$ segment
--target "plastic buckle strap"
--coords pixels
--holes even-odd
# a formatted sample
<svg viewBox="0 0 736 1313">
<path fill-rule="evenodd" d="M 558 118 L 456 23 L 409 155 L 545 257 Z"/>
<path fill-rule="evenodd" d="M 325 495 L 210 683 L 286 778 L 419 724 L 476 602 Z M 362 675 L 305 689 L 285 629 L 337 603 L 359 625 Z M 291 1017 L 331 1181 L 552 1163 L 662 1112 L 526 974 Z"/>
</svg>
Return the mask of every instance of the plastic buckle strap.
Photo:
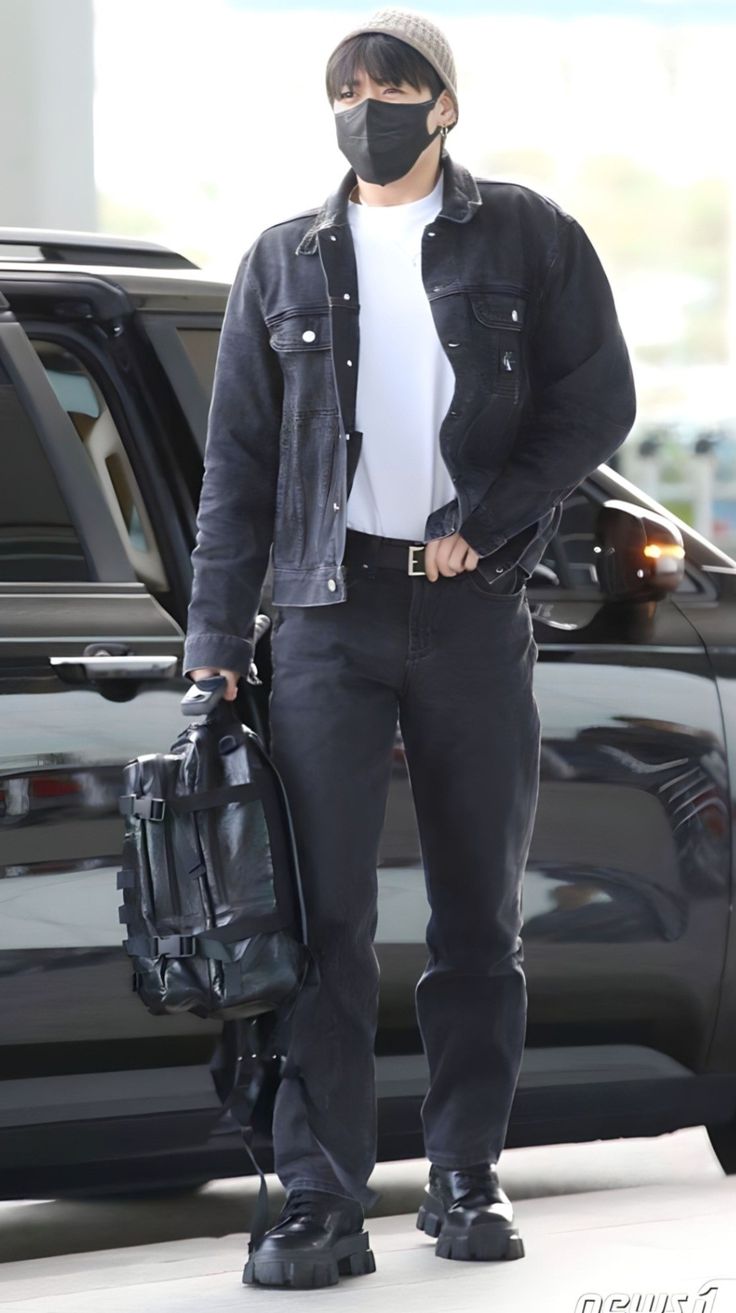
<svg viewBox="0 0 736 1313">
<path fill-rule="evenodd" d="M 426 575 L 426 571 L 422 568 L 415 569 L 416 562 L 414 554 L 421 552 L 422 554 L 421 563 L 424 564 L 424 548 L 425 544 L 410 544 L 408 550 L 408 574 L 411 576 Z"/>
<path fill-rule="evenodd" d="M 259 782 L 252 781 L 239 784 L 228 785 L 218 789 L 201 791 L 190 795 L 169 799 L 169 806 L 172 811 L 181 816 L 212 808 L 226 805 L 236 802 L 247 802 L 259 800 L 263 794 Z"/>
<path fill-rule="evenodd" d="M 162 937 L 154 937 L 153 942 L 157 948 L 153 956 L 165 955 L 180 958 L 195 957 L 197 949 L 196 937 L 192 935 Z"/>
<path fill-rule="evenodd" d="M 132 794 L 119 796 L 118 804 L 119 810 L 124 816 L 132 816 L 153 821 L 163 821 L 166 808 L 166 800 L 148 796 L 142 797 Z"/>
<path fill-rule="evenodd" d="M 166 803 L 164 799 L 149 797 L 136 799 L 134 806 L 134 814 L 142 817 L 151 821 L 159 822 L 163 821 L 166 808 Z"/>
<path fill-rule="evenodd" d="M 194 935 L 175 935 L 166 937 L 157 937 L 131 936 L 122 943 L 129 956 L 148 957 L 153 958 L 164 955 L 171 957 L 182 958 L 195 956 L 197 951 L 197 941 Z"/>
<path fill-rule="evenodd" d="M 210 939 L 202 935 L 199 940 L 199 946 L 201 954 L 206 958 L 213 959 L 225 963 L 230 963 L 234 961 L 230 944 L 214 939 Z M 240 941 L 235 941 L 235 948 Z"/>
</svg>

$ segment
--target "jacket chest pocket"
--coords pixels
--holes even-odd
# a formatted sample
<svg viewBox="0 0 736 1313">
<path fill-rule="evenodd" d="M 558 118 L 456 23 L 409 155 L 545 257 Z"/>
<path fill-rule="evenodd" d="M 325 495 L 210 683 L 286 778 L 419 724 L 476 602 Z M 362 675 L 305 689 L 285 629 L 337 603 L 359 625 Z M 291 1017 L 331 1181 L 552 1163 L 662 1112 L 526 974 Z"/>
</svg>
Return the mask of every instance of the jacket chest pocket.
<svg viewBox="0 0 736 1313">
<path fill-rule="evenodd" d="M 329 310 L 322 308 L 312 310 L 306 309 L 301 310 L 287 311 L 269 321 L 270 337 L 270 344 L 278 353 L 301 352 L 315 352 L 329 349 L 331 342 Z"/>
<path fill-rule="evenodd" d="M 269 322 L 270 344 L 279 357 L 285 383 L 284 408 L 296 415 L 335 410 L 335 401 L 331 354 L 331 332 L 329 311 L 324 309 L 287 312 Z"/>
<path fill-rule="evenodd" d="M 471 324 L 473 343 L 477 345 L 477 361 L 481 376 L 493 391 L 518 403 L 521 397 L 525 371 L 524 346 L 524 327 L 527 309 L 527 299 L 519 293 L 487 291 L 469 293 L 472 316 Z"/>
</svg>

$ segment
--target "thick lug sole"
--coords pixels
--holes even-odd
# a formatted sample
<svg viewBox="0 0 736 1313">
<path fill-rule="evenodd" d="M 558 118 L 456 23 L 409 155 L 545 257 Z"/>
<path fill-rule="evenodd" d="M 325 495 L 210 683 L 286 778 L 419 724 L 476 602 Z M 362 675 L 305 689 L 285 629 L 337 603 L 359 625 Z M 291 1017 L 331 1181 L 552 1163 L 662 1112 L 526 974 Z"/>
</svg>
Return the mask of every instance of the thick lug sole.
<svg viewBox="0 0 736 1313">
<path fill-rule="evenodd" d="M 292 1251 L 287 1257 L 277 1258 L 267 1253 L 260 1253 L 257 1248 L 250 1256 L 245 1266 L 242 1279 L 243 1283 L 306 1289 L 336 1285 L 341 1276 L 358 1276 L 376 1272 L 375 1258 L 369 1246 L 369 1234 L 364 1231 L 359 1233 L 341 1237 L 322 1255 L 318 1257 L 311 1251 Z"/>
<path fill-rule="evenodd" d="M 437 1203 L 437 1212 L 430 1203 L 420 1205 L 416 1223 L 417 1229 L 436 1239 L 435 1255 L 442 1258 L 464 1261 L 486 1261 L 519 1259 L 525 1256 L 524 1244 L 517 1230 L 497 1220 L 490 1221 L 486 1224 L 478 1223 L 466 1229 L 446 1223 L 444 1209 Z"/>
</svg>

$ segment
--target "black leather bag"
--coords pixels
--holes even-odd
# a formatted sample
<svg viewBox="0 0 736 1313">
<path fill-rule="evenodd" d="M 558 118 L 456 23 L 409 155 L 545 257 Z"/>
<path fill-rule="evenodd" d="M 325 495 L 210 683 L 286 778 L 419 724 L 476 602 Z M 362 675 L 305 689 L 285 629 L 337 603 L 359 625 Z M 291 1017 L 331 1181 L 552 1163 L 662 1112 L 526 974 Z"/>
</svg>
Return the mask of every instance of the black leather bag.
<svg viewBox="0 0 736 1313">
<path fill-rule="evenodd" d="M 119 914 L 129 931 L 124 947 L 135 962 L 134 986 L 146 1008 L 154 1014 L 188 1011 L 207 1019 L 245 1018 L 278 1007 L 297 989 L 304 965 L 304 932 L 296 858 L 290 835 L 287 803 L 274 767 L 255 731 L 238 722 L 230 703 L 220 703 L 202 723 L 185 727 L 169 752 L 135 757 L 124 766 L 124 789 L 118 806 L 128 821 L 123 847 L 124 865 L 117 878 L 124 900 Z"/>
<path fill-rule="evenodd" d="M 279 1078 L 272 1061 L 285 1056 L 277 1051 L 298 993 L 317 970 L 309 948 L 295 837 L 285 787 L 259 735 L 241 720 L 233 702 L 222 701 L 226 679 L 216 676 L 196 682 L 182 701 L 182 711 L 202 718 L 184 727 L 168 753 L 141 755 L 125 763 L 119 808 L 126 821 L 122 866 L 116 881 L 124 899 L 118 913 L 128 932 L 123 944 L 133 963 L 132 987 L 148 1011 L 156 1015 L 190 1012 L 202 1018 L 223 1020 L 224 1026 L 209 1069 L 222 1103 L 220 1117 L 230 1112 L 240 1124 L 249 1156 L 261 1178 L 261 1190 L 251 1233 L 251 1248 L 265 1228 L 268 1209 L 266 1181 L 249 1144 L 259 1097 Z"/>
</svg>

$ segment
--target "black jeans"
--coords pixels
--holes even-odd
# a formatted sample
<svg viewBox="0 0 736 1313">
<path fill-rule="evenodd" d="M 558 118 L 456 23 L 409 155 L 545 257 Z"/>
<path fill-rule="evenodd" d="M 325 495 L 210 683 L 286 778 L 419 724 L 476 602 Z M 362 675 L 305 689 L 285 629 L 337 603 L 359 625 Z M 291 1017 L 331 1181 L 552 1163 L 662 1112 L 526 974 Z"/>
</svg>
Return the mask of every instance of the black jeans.
<svg viewBox="0 0 736 1313">
<path fill-rule="evenodd" d="M 293 815 L 312 947 L 322 976 L 318 985 L 302 990 L 291 1020 L 287 1067 L 276 1094 L 273 1128 L 275 1170 L 285 1188 L 309 1186 L 356 1198 L 368 1209 L 381 1198 L 367 1184 L 376 1162 L 377 1121 L 374 1048 L 379 996 L 379 966 L 373 943 L 377 925 L 377 863 L 399 719 L 415 808 L 431 914 L 427 928 L 428 962 L 415 990 L 417 1017 L 431 1079 L 421 1110 L 426 1156 L 437 1165 L 452 1167 L 497 1160 L 503 1148 L 524 1046 L 527 1010 L 522 939 L 522 881 L 538 801 L 541 724 L 532 685 L 537 653 L 521 566 L 490 582 L 477 570 L 431 580 L 347 555 L 348 599 L 339 605 L 277 608 L 272 634 L 271 753 L 284 780 Z"/>
</svg>

